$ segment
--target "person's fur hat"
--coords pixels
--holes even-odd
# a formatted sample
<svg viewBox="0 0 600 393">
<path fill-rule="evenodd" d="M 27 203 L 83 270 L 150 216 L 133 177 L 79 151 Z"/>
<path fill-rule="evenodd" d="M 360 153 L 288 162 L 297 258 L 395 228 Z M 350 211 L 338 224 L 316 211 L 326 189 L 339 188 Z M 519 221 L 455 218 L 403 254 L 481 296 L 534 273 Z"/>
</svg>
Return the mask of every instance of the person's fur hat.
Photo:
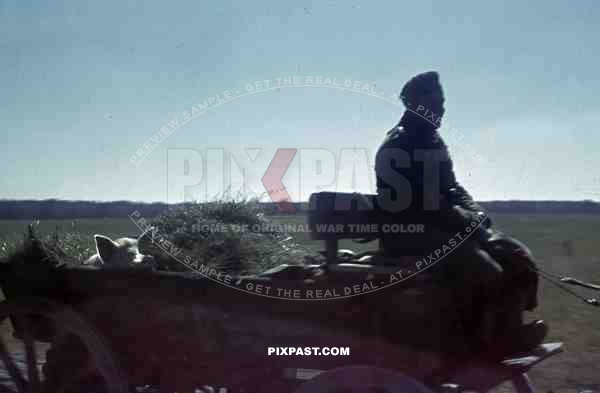
<svg viewBox="0 0 600 393">
<path fill-rule="evenodd" d="M 436 89 L 442 89 L 439 80 L 439 74 L 435 71 L 429 71 L 417 75 L 412 78 L 404 85 L 400 94 L 400 98 L 405 106 L 415 97 L 429 90 Z"/>
</svg>

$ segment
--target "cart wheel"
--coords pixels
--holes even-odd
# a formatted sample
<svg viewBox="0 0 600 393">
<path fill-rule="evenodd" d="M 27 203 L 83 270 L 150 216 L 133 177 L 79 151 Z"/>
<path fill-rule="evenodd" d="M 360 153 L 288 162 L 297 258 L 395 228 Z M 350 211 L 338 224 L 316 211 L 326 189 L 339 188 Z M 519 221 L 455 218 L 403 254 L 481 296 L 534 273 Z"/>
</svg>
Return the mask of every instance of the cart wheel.
<svg viewBox="0 0 600 393">
<path fill-rule="evenodd" d="M 16 392 L 21 393 L 89 393 L 93 392 L 112 393 L 126 393 L 128 388 L 112 353 L 103 338 L 82 318 L 73 310 L 65 306 L 56 304 L 44 299 L 28 298 L 13 301 L 9 300 L 0 302 L 0 384 L 0 393 Z M 11 338 L 9 321 L 14 332 Z"/>
<path fill-rule="evenodd" d="M 397 372 L 389 370 L 368 366 L 351 366 L 333 369 L 322 373 L 298 387 L 293 393 L 433 393 L 430 389 L 415 380 Z"/>
</svg>

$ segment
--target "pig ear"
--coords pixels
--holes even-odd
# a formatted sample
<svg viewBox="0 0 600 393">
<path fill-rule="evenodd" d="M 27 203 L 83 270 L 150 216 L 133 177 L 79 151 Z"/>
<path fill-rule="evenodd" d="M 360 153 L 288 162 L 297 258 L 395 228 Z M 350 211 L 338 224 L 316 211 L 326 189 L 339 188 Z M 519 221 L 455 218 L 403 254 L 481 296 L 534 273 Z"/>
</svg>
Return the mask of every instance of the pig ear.
<svg viewBox="0 0 600 393">
<path fill-rule="evenodd" d="M 101 235 L 94 235 L 94 237 L 98 254 L 101 260 L 105 263 L 110 260 L 116 249 L 117 249 L 118 245 L 108 237 Z"/>
</svg>

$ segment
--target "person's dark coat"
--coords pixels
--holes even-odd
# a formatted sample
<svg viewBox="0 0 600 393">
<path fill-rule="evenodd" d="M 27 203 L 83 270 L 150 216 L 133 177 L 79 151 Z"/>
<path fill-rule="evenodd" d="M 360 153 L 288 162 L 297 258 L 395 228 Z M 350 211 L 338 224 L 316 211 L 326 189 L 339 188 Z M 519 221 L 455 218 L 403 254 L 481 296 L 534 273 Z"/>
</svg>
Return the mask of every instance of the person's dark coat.
<svg viewBox="0 0 600 393">
<path fill-rule="evenodd" d="M 457 180 L 453 168 L 453 163 L 448 151 L 447 147 L 437 129 L 437 125 L 431 123 L 417 114 L 407 111 L 397 126 L 388 132 L 384 141 L 377 152 L 375 170 L 377 181 L 377 193 L 383 197 L 384 195 L 393 200 L 407 193 L 412 194 L 411 209 L 423 209 L 434 210 L 439 209 L 441 217 L 449 213 L 450 207 L 457 206 L 472 214 L 480 213 L 485 214 L 483 209 L 471 196 Z M 428 208 L 424 206 L 424 199 L 440 201 L 439 205 Z M 440 169 L 437 175 L 430 169 L 436 167 Z M 407 181 L 399 180 L 399 175 Z"/>
<path fill-rule="evenodd" d="M 407 210 L 411 217 L 417 217 L 422 213 L 428 220 L 428 228 L 433 224 L 442 231 L 450 233 L 461 232 L 465 235 L 467 226 L 472 222 L 481 223 L 473 233 L 475 240 L 496 259 L 500 261 L 511 277 L 511 282 L 527 292 L 527 309 L 531 310 L 537 306 L 537 288 L 538 280 L 533 259 L 526 247 L 516 240 L 491 227 L 492 222 L 483 209 L 457 180 L 453 168 L 453 163 L 446 146 L 435 125 L 417 114 L 407 111 L 397 126 L 388 132 L 384 141 L 377 152 L 375 170 L 377 181 L 377 192 L 380 198 L 396 200 L 409 193 L 412 197 L 410 206 Z M 424 251 L 428 253 L 447 242 L 447 237 L 432 237 L 427 236 L 395 235 L 391 234 L 382 238 L 382 245 L 387 255 L 416 255 Z M 432 209 L 426 207 L 426 200 L 440 201 L 438 205 Z M 427 166 L 440 168 L 436 175 L 431 173 Z M 406 180 L 399 182 L 399 174 Z"/>
</svg>

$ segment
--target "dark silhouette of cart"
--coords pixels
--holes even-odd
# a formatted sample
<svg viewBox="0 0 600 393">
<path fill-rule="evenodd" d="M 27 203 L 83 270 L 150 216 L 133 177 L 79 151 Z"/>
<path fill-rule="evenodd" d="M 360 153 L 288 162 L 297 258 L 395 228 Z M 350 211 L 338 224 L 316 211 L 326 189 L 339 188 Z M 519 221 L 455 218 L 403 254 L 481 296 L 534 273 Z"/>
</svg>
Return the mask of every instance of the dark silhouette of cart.
<svg viewBox="0 0 600 393">
<path fill-rule="evenodd" d="M 314 231 L 313 238 L 327 241 L 329 258 L 326 263 L 303 266 L 282 266 L 255 276 L 229 277 L 199 266 L 199 272 L 175 273 L 128 269 L 102 269 L 95 267 L 54 265 L 35 260 L 0 265 L 0 284 L 6 299 L 0 303 L 3 339 L 0 345 L 0 355 L 7 378 L 0 383 L 0 392 L 54 393 L 159 391 L 164 392 L 296 392 L 301 393 L 378 391 L 385 392 L 456 392 L 467 390 L 484 392 L 506 381 L 512 381 L 519 393 L 534 392 L 526 373 L 536 364 L 561 351 L 562 343 L 547 343 L 528 353 L 501 360 L 491 360 L 469 349 L 448 289 L 439 287 L 425 271 L 416 274 L 407 266 L 367 263 L 363 260 L 344 260 L 337 257 L 337 239 L 365 237 L 365 233 Z M 328 220 L 339 220 L 338 213 L 316 209 L 309 212 L 309 225 L 313 227 Z M 351 209 L 340 216 L 370 221 L 372 216 Z M 22 365 L 16 360 L 15 353 L 23 353 Z M 278 347 L 288 355 L 276 355 Z"/>
</svg>

